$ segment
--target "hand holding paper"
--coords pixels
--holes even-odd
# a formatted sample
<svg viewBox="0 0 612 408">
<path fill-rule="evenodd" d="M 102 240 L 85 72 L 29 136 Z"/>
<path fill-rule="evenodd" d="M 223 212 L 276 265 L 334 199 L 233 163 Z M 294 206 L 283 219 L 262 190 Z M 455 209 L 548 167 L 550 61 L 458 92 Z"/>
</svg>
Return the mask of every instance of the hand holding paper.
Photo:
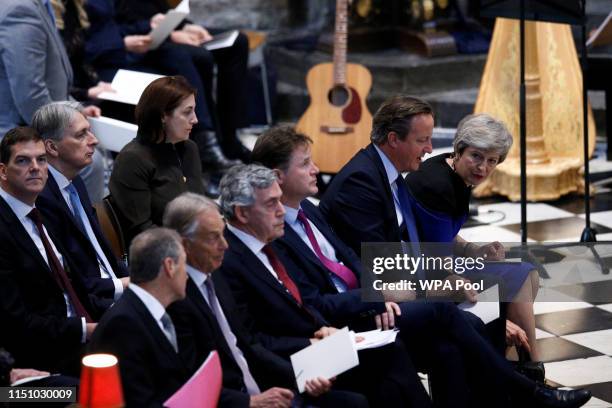
<svg viewBox="0 0 612 408">
<path fill-rule="evenodd" d="M 296 353 L 291 356 L 291 360 L 299 391 L 304 393 L 306 380 L 317 378 L 317 377 L 330 378 L 340 374 L 358 365 L 359 361 L 353 338 L 346 327 L 335 332 L 335 333 Z"/>
</svg>

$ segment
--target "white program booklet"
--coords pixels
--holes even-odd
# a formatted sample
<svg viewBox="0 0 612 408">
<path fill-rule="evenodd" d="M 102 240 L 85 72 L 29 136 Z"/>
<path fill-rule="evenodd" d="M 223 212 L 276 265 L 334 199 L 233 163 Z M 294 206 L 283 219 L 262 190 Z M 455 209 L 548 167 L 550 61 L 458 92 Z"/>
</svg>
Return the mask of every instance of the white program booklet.
<svg viewBox="0 0 612 408">
<path fill-rule="evenodd" d="M 163 77 L 160 75 L 121 69 L 117 71 L 111 83 L 111 86 L 115 92 L 102 92 L 97 98 L 135 105 L 137 104 L 145 88 L 154 80 Z"/>
<path fill-rule="evenodd" d="M 477 303 L 465 302 L 458 305 L 460 309 L 467 311 L 477 316 L 486 324 L 500 317 L 499 290 L 499 285 L 495 285 L 477 295 Z"/>
<path fill-rule="evenodd" d="M 152 38 L 152 42 L 150 46 L 151 51 L 158 48 L 174 30 L 189 14 L 189 0 L 183 0 L 177 7 L 167 12 L 164 19 L 149 34 Z"/>
<path fill-rule="evenodd" d="M 136 137 L 138 126 L 134 124 L 129 123 L 106 117 L 100 116 L 102 117 L 88 117 L 93 133 L 99 141 L 100 147 L 111 151 L 118 152 L 128 143 Z"/>
<path fill-rule="evenodd" d="M 304 392 L 304 387 L 307 380 L 319 377 L 330 378 L 340 374 L 358 365 L 359 361 L 353 337 L 350 333 L 347 326 L 331 335 L 291 355 L 291 361 L 298 386 L 299 392 Z"/>
<path fill-rule="evenodd" d="M 209 50 L 214 50 L 229 47 L 233 45 L 235 41 L 238 36 L 239 32 L 238 30 L 232 30 L 228 31 L 214 35 L 212 39 L 204 43 L 202 46 Z"/>
<path fill-rule="evenodd" d="M 378 329 L 364 332 L 359 332 L 355 333 L 351 331 L 351 333 L 354 339 L 359 337 L 361 338 L 359 342 L 356 341 L 355 344 L 357 351 L 362 350 L 381 347 L 395 342 L 399 329 L 384 330 Z"/>
</svg>

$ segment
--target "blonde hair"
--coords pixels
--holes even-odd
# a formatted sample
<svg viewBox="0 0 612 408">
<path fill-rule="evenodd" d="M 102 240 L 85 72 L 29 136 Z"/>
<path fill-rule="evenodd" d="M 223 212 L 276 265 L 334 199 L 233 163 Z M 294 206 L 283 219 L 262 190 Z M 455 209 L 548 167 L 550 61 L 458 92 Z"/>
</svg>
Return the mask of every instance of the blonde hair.
<svg viewBox="0 0 612 408">
<path fill-rule="evenodd" d="M 63 30 L 65 27 L 64 18 L 65 8 L 64 3 L 60 0 L 50 0 L 52 6 L 54 11 L 56 26 L 59 30 Z M 83 29 L 88 29 L 90 25 L 88 17 L 84 7 L 85 0 L 67 0 L 69 1 L 73 1 L 78 13 L 79 21 L 80 24 Z"/>
</svg>

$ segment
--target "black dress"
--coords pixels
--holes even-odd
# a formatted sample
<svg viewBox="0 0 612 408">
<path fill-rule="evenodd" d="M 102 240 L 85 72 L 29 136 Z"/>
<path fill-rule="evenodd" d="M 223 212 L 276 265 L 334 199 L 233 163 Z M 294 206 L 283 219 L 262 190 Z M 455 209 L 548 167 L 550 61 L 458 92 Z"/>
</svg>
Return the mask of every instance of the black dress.
<svg viewBox="0 0 612 408">
<path fill-rule="evenodd" d="M 201 174 L 201 166 L 197 146 L 193 141 L 188 140 L 173 144 L 169 143 L 161 143 L 157 144 L 147 143 L 134 139 L 123 148 L 115 161 L 109 184 L 109 188 L 113 202 L 119 213 L 120 220 L 128 241 L 141 232 L 156 225 L 161 227 L 163 214 L 167 204 L 181 194 L 188 191 L 204 195 L 204 186 Z"/>
</svg>

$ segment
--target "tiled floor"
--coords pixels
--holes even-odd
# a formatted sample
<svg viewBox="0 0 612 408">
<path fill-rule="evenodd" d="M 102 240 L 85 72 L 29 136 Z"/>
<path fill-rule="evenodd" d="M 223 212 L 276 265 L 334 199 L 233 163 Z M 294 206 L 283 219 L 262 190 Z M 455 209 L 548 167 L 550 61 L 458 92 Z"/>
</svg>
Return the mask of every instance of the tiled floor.
<svg viewBox="0 0 612 408">
<path fill-rule="evenodd" d="M 541 286 L 535 306 L 537 334 L 539 349 L 546 368 L 547 379 L 559 385 L 572 388 L 583 387 L 592 391 L 593 397 L 585 407 L 612 407 L 612 274 L 605 275 L 588 250 L 573 247 L 559 248 L 539 259 L 549 276 L 541 281 Z M 577 242 L 584 227 L 583 200 L 579 197 L 565 197 L 557 202 L 529 204 L 527 210 L 528 218 L 527 233 L 529 242 Z M 520 243 L 520 203 L 499 202 L 480 206 L 480 215 L 469 221 L 459 235 L 473 241 L 486 242 L 496 240 L 508 243 Z M 607 268 L 612 267 L 612 242 L 604 243 L 612 240 L 612 192 L 603 189 L 591 199 L 591 225 L 598 231 L 596 248 Z"/>
</svg>

